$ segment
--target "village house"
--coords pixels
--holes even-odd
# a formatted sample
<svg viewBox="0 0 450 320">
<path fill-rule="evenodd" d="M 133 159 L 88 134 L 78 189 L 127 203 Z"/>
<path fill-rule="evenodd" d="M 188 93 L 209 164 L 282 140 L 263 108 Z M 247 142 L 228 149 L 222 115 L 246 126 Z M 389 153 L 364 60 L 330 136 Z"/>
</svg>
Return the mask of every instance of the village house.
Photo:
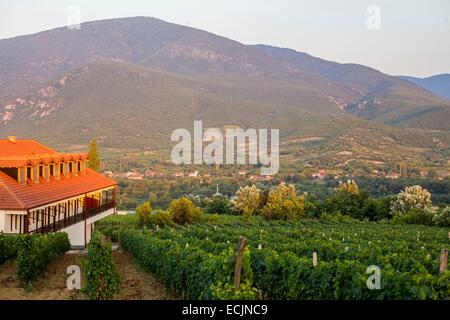
<svg viewBox="0 0 450 320">
<path fill-rule="evenodd" d="M 112 178 L 114 175 L 115 174 L 111 171 L 103 171 L 103 173 L 102 173 L 105 177 Z"/>
<path fill-rule="evenodd" d="M 327 175 L 326 171 L 325 170 L 321 170 L 318 172 L 312 173 L 312 177 L 315 178 L 320 179 L 324 179 Z"/>
<path fill-rule="evenodd" d="M 59 153 L 33 140 L 19 140 L 14 137 L 9 137 L 5 140 L 0 140 L 0 232 L 14 234 L 45 233 L 59 231 L 66 232 L 73 247 L 85 247 L 89 241 L 94 230 L 95 222 L 116 212 L 116 182 L 86 167 L 89 155 L 85 154 L 69 154 Z"/>
<path fill-rule="evenodd" d="M 197 177 L 198 175 L 198 171 L 196 171 L 188 173 L 188 177 Z"/>
<path fill-rule="evenodd" d="M 184 177 L 184 173 L 182 172 L 176 172 L 172 174 L 174 175 L 172 176 L 177 177 Z"/>
<path fill-rule="evenodd" d="M 134 171 L 132 172 L 127 172 L 126 177 L 131 180 L 142 180 L 144 178 L 144 174 L 143 174 L 139 172 Z"/>
<path fill-rule="evenodd" d="M 249 178 L 249 180 L 256 181 L 269 181 L 273 180 L 274 177 L 270 175 L 251 175 Z"/>
<path fill-rule="evenodd" d="M 391 172 L 387 174 L 386 177 L 386 178 L 391 179 L 397 179 L 399 178 L 399 174 L 398 174 L 394 172 Z"/>
<path fill-rule="evenodd" d="M 153 178 L 157 177 L 158 173 L 156 171 L 150 170 L 146 170 L 145 172 L 145 176 L 148 178 Z"/>
</svg>

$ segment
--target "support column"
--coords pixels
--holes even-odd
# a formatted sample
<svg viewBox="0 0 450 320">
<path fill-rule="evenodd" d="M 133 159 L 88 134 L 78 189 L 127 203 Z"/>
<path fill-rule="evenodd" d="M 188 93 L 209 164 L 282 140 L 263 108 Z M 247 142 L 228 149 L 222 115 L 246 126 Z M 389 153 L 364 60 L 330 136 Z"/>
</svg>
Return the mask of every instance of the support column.
<svg viewBox="0 0 450 320">
<path fill-rule="evenodd" d="M 53 208 L 53 232 L 56 232 L 56 206 L 51 207 Z"/>
<path fill-rule="evenodd" d="M 87 232 L 86 227 L 87 229 L 86 220 L 87 222 L 86 215 L 86 206 L 87 194 L 85 194 L 83 206 L 83 211 L 84 227 L 84 234 L 85 246 L 86 249 L 87 245 Z"/>
<path fill-rule="evenodd" d="M 29 233 L 29 226 L 30 212 L 31 211 L 27 210 L 27 215 L 25 216 L 24 227 L 24 233 L 27 234 Z"/>
<path fill-rule="evenodd" d="M 116 214 L 117 198 L 117 186 L 114 186 L 113 192 L 113 196 L 114 210 L 114 214 Z"/>
<path fill-rule="evenodd" d="M 65 202 L 64 205 L 64 227 L 68 226 L 67 225 L 67 202 Z"/>
</svg>

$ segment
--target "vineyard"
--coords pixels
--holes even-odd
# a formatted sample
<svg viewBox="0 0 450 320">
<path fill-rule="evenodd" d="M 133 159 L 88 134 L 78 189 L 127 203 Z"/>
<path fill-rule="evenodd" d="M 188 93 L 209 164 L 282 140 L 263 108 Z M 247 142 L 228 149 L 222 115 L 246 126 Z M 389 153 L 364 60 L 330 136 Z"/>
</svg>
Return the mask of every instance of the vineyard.
<svg viewBox="0 0 450 320">
<path fill-rule="evenodd" d="M 439 274 L 439 262 L 441 249 L 450 247 L 449 230 L 445 228 L 356 221 L 346 222 L 329 222 L 314 220 L 267 221 L 259 217 L 249 217 L 208 215 L 199 222 L 185 226 L 175 225 L 170 227 L 141 229 L 130 217 L 112 217 L 101 223 L 100 228 L 104 233 L 120 241 L 123 248 L 132 253 L 136 260 L 148 271 L 154 274 L 170 288 L 191 299 L 251 299 L 261 297 L 271 299 L 445 299 L 450 297 L 450 271 Z M 248 239 L 242 267 L 243 274 L 239 291 L 233 288 L 234 257 L 237 243 L 241 235 Z M 366 269 L 372 265 L 379 266 L 381 273 L 381 289 L 368 289 L 366 282 L 369 276 Z M 313 254 L 317 256 L 317 263 L 313 266 Z"/>
</svg>

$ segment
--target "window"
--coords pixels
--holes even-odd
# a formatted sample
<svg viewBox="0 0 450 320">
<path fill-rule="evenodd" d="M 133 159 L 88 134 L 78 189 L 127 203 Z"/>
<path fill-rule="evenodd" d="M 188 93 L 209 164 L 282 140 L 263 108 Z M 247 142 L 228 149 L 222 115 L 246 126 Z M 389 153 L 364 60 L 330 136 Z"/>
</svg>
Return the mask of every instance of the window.
<svg viewBox="0 0 450 320">
<path fill-rule="evenodd" d="M 78 168 L 78 172 L 81 172 L 81 161 L 78 161 L 77 164 Z"/>
<path fill-rule="evenodd" d="M 50 175 L 55 176 L 55 169 L 54 171 L 55 166 L 56 165 L 52 164 L 50 166 Z"/>
<path fill-rule="evenodd" d="M 72 173 L 73 173 L 73 162 L 70 162 L 69 165 L 69 172 Z"/>
<path fill-rule="evenodd" d="M 32 167 L 28 166 L 27 169 L 27 179 L 32 179 Z"/>
<path fill-rule="evenodd" d="M 60 163 L 60 175 L 64 175 L 64 164 L 62 163 Z"/>
<path fill-rule="evenodd" d="M 44 177 L 44 167 L 45 166 L 41 165 L 39 167 L 39 177 L 45 178 Z"/>
</svg>

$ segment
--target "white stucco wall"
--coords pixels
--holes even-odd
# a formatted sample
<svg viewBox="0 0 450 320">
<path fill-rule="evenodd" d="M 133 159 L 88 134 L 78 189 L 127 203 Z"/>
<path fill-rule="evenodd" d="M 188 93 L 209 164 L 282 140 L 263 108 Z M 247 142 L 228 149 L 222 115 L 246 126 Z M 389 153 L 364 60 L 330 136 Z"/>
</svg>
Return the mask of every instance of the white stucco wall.
<svg viewBox="0 0 450 320">
<path fill-rule="evenodd" d="M 5 211 L 0 210 L 0 232 L 4 232 L 5 216 Z"/>
<path fill-rule="evenodd" d="M 20 228 L 11 230 L 10 215 L 26 215 L 28 211 L 19 211 L 13 210 L 15 211 L 9 210 L 0 210 L 0 232 L 7 233 L 19 233 Z"/>
<path fill-rule="evenodd" d="M 85 225 L 84 220 L 80 222 L 61 230 L 62 231 L 67 233 L 70 241 L 71 245 L 76 247 L 85 245 L 85 234 L 84 229 Z M 91 227 L 93 230 L 93 223 L 102 219 L 114 213 L 114 209 L 110 209 L 102 213 L 90 218 L 86 222 L 86 239 L 88 244 L 91 237 Z"/>
</svg>

